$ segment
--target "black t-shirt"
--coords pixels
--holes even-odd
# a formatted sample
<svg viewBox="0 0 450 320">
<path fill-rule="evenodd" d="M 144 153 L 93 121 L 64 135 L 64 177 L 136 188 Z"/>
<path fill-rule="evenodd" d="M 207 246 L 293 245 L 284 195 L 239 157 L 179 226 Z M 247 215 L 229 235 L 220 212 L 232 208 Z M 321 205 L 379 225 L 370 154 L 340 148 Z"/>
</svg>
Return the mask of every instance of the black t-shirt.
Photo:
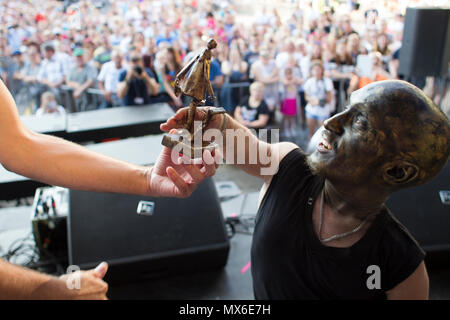
<svg viewBox="0 0 450 320">
<path fill-rule="evenodd" d="M 244 98 L 243 98 L 238 105 L 240 106 L 241 115 L 243 119 L 251 122 L 257 120 L 261 114 L 269 115 L 269 110 L 267 105 L 263 99 L 260 104 L 255 108 L 250 107 L 249 101 L 250 97 L 248 96 Z"/>
<path fill-rule="evenodd" d="M 326 247 L 320 242 L 313 230 L 312 215 L 314 204 L 324 185 L 324 179 L 312 173 L 307 166 L 304 153 L 299 149 L 294 149 L 281 162 L 277 173 L 274 177 L 262 201 L 257 215 L 251 252 L 253 286 L 256 299 L 386 299 L 386 293 L 413 273 L 425 257 L 424 252 L 402 224 L 395 219 L 387 208 L 383 208 L 363 237 L 351 247 L 345 248 Z M 367 285 L 369 278 L 376 273 L 368 267 L 374 265 L 379 267 L 381 289 L 369 289 Z"/>
</svg>

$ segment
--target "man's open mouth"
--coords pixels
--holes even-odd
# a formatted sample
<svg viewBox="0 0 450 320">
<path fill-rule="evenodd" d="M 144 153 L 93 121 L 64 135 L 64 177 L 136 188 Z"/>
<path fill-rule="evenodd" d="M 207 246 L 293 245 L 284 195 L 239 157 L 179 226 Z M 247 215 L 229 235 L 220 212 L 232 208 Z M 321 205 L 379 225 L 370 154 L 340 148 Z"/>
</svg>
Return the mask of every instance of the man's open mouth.
<svg viewBox="0 0 450 320">
<path fill-rule="evenodd" d="M 317 150 L 322 153 L 327 153 L 333 151 L 333 147 L 331 143 L 330 143 L 324 138 L 318 143 Z"/>
</svg>

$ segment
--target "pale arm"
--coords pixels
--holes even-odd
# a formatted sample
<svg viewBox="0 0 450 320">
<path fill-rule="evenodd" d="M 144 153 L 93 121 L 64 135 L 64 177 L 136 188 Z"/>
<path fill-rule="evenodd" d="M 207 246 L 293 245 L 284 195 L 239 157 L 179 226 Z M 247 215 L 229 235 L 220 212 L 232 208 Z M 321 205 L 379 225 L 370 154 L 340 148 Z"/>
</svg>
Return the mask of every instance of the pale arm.
<svg viewBox="0 0 450 320">
<path fill-rule="evenodd" d="M 159 169 L 156 173 L 153 167 L 144 167 L 118 160 L 90 151 L 83 147 L 56 137 L 35 133 L 26 128 L 20 120 L 14 101 L 5 86 L 0 81 L 0 163 L 7 169 L 35 180 L 68 188 L 92 191 L 96 191 L 159 196 L 187 197 L 202 180 L 215 172 L 215 164 L 208 165 L 200 169 L 193 165 L 178 166 L 173 162 L 171 157 L 160 157 L 157 163 Z M 192 177 L 192 170 L 202 170 L 202 176 L 194 172 L 197 177 Z M 170 150 L 163 148 L 161 155 L 170 154 Z M 186 170 L 190 170 L 187 175 Z"/>
</svg>

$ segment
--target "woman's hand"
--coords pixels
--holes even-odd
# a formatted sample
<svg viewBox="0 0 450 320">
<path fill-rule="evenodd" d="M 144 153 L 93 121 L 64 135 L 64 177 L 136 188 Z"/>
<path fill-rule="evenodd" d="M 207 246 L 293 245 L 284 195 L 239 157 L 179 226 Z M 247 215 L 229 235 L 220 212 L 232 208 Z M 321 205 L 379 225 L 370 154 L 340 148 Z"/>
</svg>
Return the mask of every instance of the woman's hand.
<svg viewBox="0 0 450 320">
<path fill-rule="evenodd" d="M 164 146 L 163 150 L 159 156 L 157 161 L 153 167 L 148 170 L 149 191 L 152 196 L 158 196 L 184 198 L 190 196 L 193 192 L 203 180 L 214 175 L 221 160 L 221 156 L 217 150 L 213 150 L 214 157 L 209 150 L 204 150 L 202 159 L 198 159 L 192 160 Z"/>
</svg>

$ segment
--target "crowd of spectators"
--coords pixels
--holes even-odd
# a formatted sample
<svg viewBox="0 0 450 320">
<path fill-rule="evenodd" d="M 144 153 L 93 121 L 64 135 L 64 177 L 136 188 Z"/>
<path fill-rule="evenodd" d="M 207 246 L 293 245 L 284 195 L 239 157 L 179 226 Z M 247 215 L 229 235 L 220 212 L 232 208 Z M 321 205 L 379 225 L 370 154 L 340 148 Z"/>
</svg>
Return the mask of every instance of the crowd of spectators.
<svg viewBox="0 0 450 320">
<path fill-rule="evenodd" d="M 286 137 L 294 136 L 298 127 L 308 128 L 310 137 L 323 121 L 344 107 L 350 93 L 374 81 L 399 78 L 398 69 L 406 1 L 379 0 L 374 8 L 372 1 L 278 1 L 276 6 L 266 6 L 265 1 L 203 0 L 56 1 L 52 0 L 17 0 L 13 1 L 0 1 L 0 75 L 15 97 L 20 113 L 73 112 L 99 108 L 168 102 L 175 110 L 184 104 L 183 98 L 175 96 L 173 83 L 176 75 L 198 50 L 205 47 L 208 39 L 213 38 L 219 43 L 213 54 L 210 77 L 217 98 L 215 102 L 248 127 L 256 129 L 280 124 Z M 417 79 L 415 84 L 423 87 L 425 83 Z"/>
</svg>

